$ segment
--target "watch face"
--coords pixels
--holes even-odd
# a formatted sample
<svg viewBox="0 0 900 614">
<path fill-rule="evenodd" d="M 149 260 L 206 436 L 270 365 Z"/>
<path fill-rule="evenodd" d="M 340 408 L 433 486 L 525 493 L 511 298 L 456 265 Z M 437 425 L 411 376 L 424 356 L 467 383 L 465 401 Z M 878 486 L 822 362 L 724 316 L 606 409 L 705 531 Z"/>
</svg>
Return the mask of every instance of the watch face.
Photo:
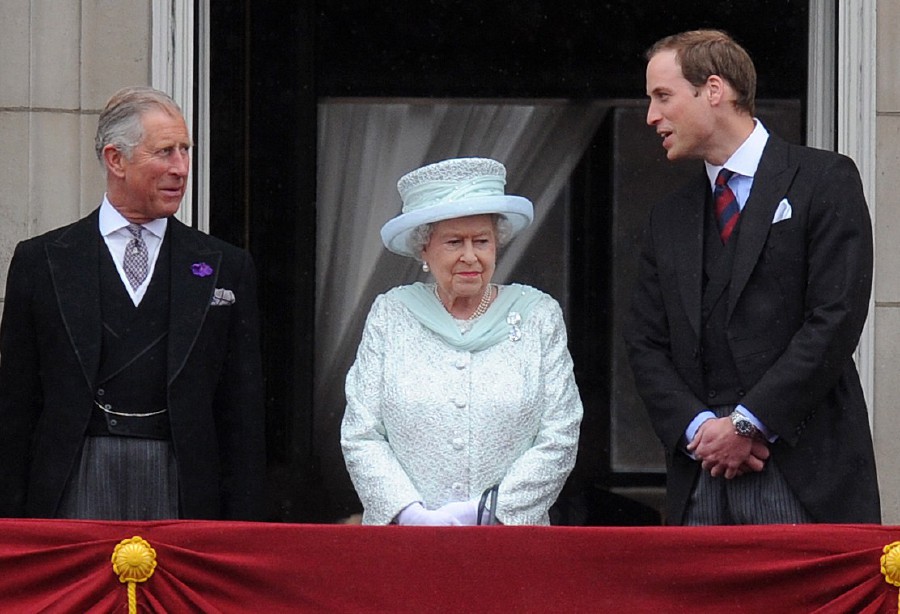
<svg viewBox="0 0 900 614">
<path fill-rule="evenodd" d="M 745 437 L 754 437 L 756 430 L 756 428 L 750 420 L 741 415 L 732 415 L 732 422 L 738 435 Z"/>
</svg>

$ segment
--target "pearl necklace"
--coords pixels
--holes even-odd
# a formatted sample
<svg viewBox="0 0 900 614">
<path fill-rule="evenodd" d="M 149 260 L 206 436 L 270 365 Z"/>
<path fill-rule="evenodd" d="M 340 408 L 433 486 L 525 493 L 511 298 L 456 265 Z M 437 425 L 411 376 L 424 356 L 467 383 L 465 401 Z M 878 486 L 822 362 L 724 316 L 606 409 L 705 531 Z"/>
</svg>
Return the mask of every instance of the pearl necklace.
<svg viewBox="0 0 900 614">
<path fill-rule="evenodd" d="M 488 284 L 475 311 L 466 320 L 473 320 L 481 316 L 486 312 L 490 305 L 493 292 L 493 284 Z M 449 309 L 444 305 L 438 291 L 438 285 L 434 284 L 434 294 L 438 300 L 445 308 L 449 314 Z"/>
</svg>

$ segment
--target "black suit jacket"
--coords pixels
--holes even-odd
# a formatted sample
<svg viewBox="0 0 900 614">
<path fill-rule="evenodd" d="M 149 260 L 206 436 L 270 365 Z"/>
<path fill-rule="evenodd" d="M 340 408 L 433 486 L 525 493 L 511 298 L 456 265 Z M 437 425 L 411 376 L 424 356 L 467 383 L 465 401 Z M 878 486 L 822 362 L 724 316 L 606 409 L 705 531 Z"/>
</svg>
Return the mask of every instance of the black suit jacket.
<svg viewBox="0 0 900 614">
<path fill-rule="evenodd" d="M 773 135 L 768 141 L 742 214 L 727 299 L 727 338 L 744 393 L 742 403 L 779 437 L 771 449 L 775 461 L 810 514 L 819 522 L 881 522 L 872 443 L 864 400 L 853 356 L 867 314 L 873 265 L 871 224 L 858 173 L 853 161 L 838 154 L 789 144 Z M 668 468 L 667 520 L 678 525 L 700 466 L 683 452 L 685 428 L 697 413 L 715 404 L 706 391 L 700 348 L 704 215 L 710 188 L 705 172 L 655 206 L 649 218 L 626 338 L 637 386 L 666 452 Z M 771 223 L 781 199 L 787 199 L 793 211 L 789 220 Z"/>
<path fill-rule="evenodd" d="M 167 338 L 168 404 L 172 437 L 178 468 L 181 514 L 186 518 L 231 519 L 262 519 L 265 462 L 263 398 L 255 273 L 248 253 L 170 219 L 164 241 L 171 242 L 169 334 Z M 93 405 L 101 351 L 99 260 L 103 246 L 98 227 L 99 209 L 80 221 L 18 244 L 10 264 L 0 336 L 0 515 L 8 517 L 52 517 L 80 452 Z M 210 306 L 215 288 L 231 289 L 236 300 L 230 306 Z M 202 278 L 191 271 L 193 263 L 208 263 L 213 273 Z"/>
</svg>

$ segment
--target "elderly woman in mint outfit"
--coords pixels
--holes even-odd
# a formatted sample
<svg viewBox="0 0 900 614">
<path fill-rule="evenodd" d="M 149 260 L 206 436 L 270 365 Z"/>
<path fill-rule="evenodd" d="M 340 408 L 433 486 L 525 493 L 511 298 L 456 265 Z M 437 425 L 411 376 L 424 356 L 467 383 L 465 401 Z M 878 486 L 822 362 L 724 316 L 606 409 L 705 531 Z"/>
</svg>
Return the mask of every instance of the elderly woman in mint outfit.
<svg viewBox="0 0 900 614">
<path fill-rule="evenodd" d="M 418 259 L 436 281 L 396 287 L 373 301 L 355 361 L 346 379 L 347 408 L 342 423 L 342 447 L 348 471 L 364 507 L 364 524 L 439 525 L 472 525 L 488 523 L 478 508 L 484 492 L 496 486 L 495 522 L 505 524 L 549 524 L 548 512 L 574 465 L 582 407 L 573 374 L 564 321 L 558 303 L 544 292 L 522 285 L 491 284 L 499 246 L 529 225 L 534 215 L 530 200 L 504 193 L 506 170 L 502 164 L 491 159 L 461 158 L 431 164 L 403 176 L 397 184 L 403 203 L 402 213 L 382 227 L 384 245 L 393 252 Z"/>
</svg>

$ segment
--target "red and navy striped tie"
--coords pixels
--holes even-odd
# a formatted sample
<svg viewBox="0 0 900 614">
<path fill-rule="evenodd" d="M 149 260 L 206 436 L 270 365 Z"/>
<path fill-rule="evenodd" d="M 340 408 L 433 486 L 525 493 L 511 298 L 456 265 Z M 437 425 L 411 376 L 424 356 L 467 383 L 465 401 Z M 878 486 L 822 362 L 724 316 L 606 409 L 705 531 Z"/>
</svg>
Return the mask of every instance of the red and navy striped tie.
<svg viewBox="0 0 900 614">
<path fill-rule="evenodd" d="M 717 223 L 722 243 L 726 243 L 738 221 L 740 214 L 738 203 L 734 194 L 728 185 L 729 179 L 734 175 L 733 171 L 722 168 L 719 173 L 715 181 L 714 196 L 714 204 Z"/>
</svg>

